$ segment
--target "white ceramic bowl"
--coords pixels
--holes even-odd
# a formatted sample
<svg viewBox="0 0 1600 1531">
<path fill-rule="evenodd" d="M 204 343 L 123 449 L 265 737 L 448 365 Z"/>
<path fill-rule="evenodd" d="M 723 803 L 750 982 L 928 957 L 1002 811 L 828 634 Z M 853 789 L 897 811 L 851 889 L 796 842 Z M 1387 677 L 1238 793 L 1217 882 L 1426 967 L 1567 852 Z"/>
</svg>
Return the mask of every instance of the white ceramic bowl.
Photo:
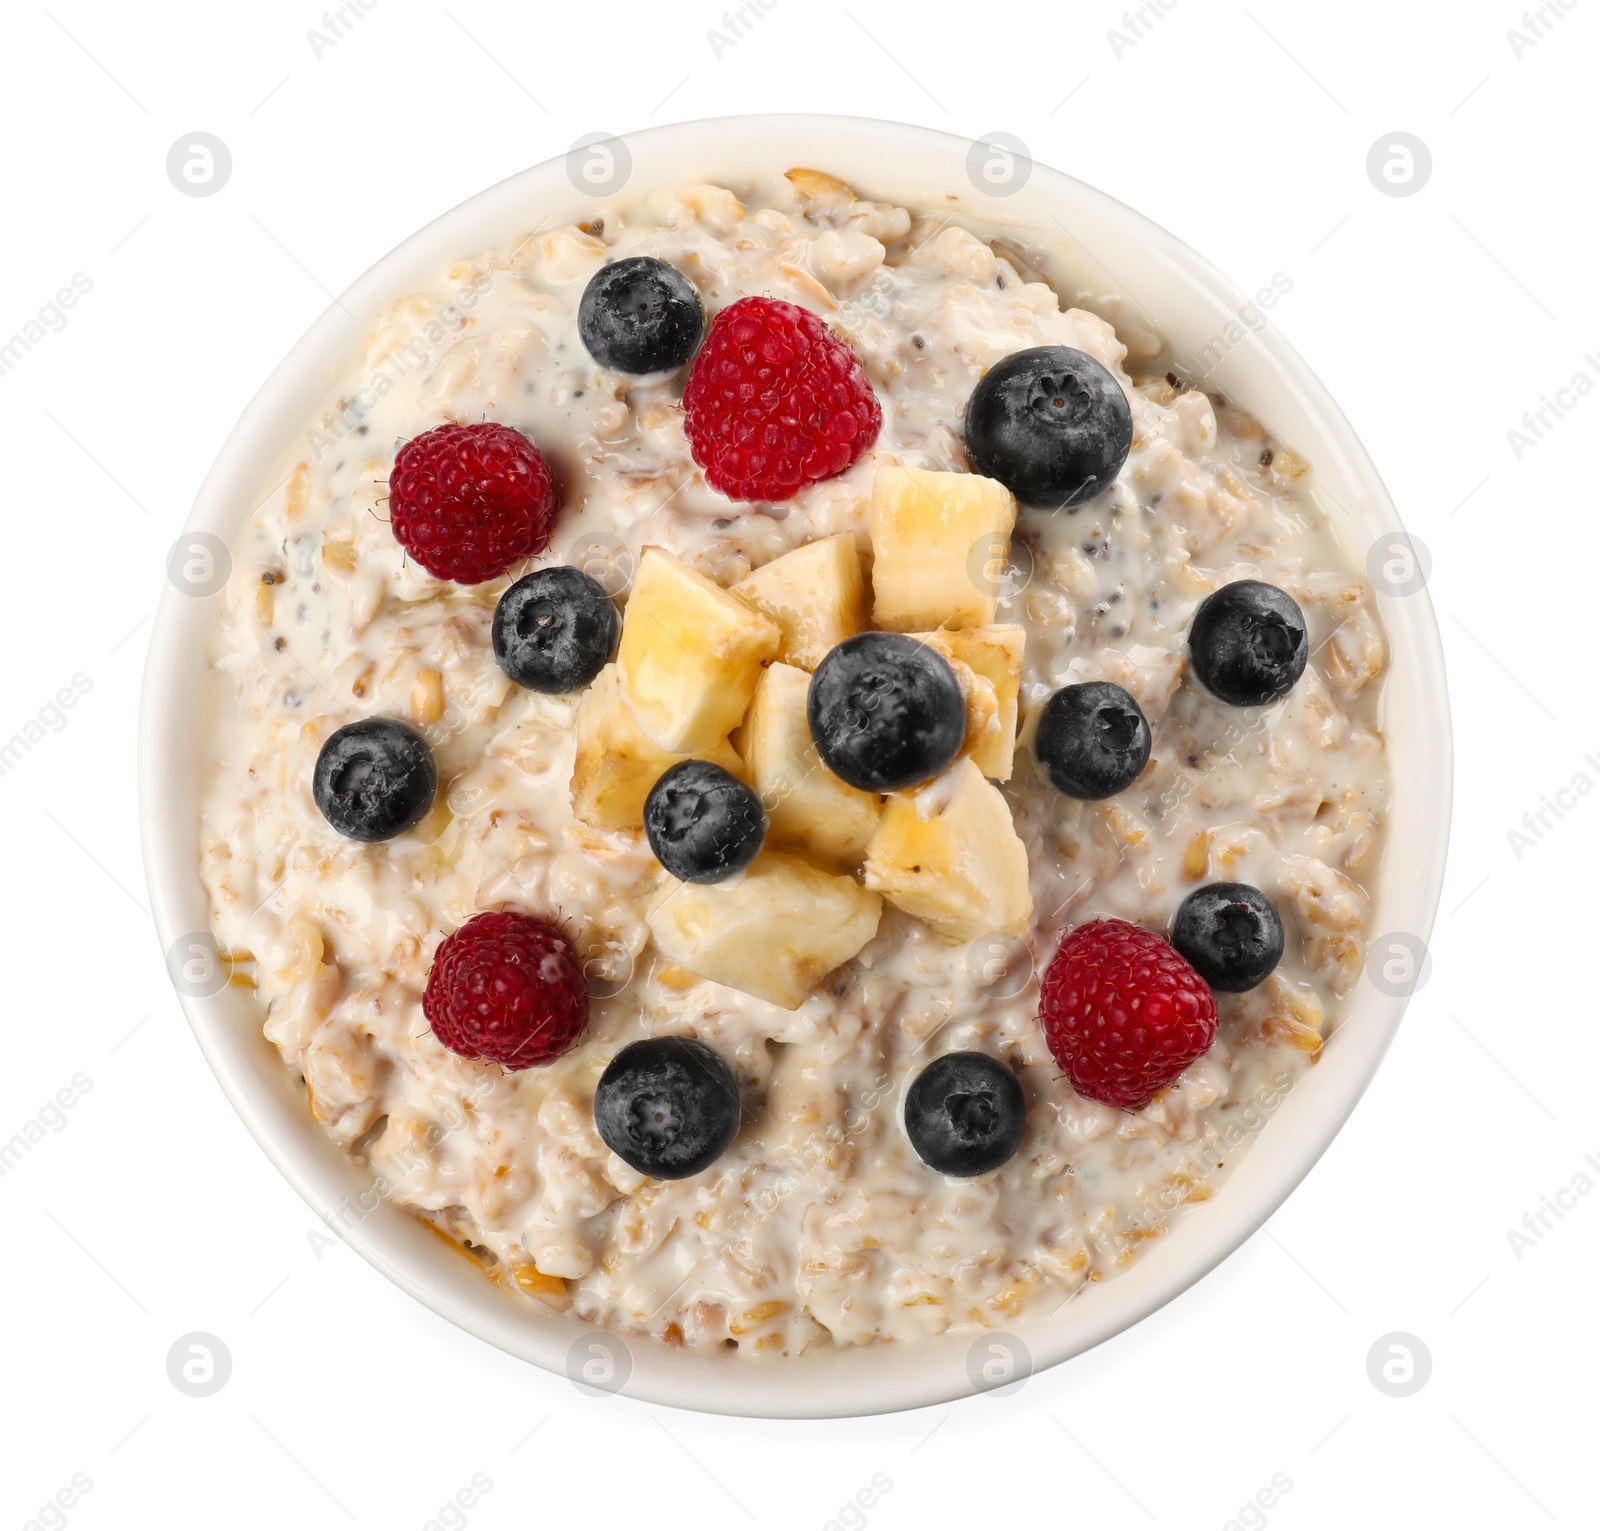
<svg viewBox="0 0 1600 1531">
<path fill-rule="evenodd" d="M 1401 526 L 1383 484 L 1342 413 L 1299 357 L 1270 327 L 1249 335 L 1238 322 L 1247 297 L 1167 232 L 1096 190 L 1040 164 L 1007 196 L 981 193 L 969 171 L 970 141 L 929 130 L 869 120 L 795 115 L 714 120 L 662 127 L 625 139 L 632 161 L 629 195 L 697 179 L 737 179 L 803 164 L 839 175 L 868 196 L 936 201 L 989 222 L 1015 220 L 1049 232 L 1053 262 L 1095 291 L 1121 291 L 1152 317 L 1176 354 L 1193 353 L 1232 326 L 1242 335 L 1207 378 L 1314 464 L 1314 477 L 1356 561 Z M 1037 1370 L 1092 1347 L 1169 1301 L 1241 1244 L 1302 1179 L 1345 1121 L 1395 1034 L 1406 1002 L 1361 979 L 1347 1019 L 1214 1197 L 1186 1214 L 1125 1273 L 1083 1291 L 1050 1317 L 1017 1326 Z M 593 206 L 558 158 L 514 176 L 446 213 L 376 264 L 301 338 L 245 411 L 201 488 L 188 525 L 228 541 L 274 479 L 269 479 L 383 307 L 450 263 L 520 235 L 538 223 L 574 221 Z M 626 1395 L 689 1408 L 745 1415 L 819 1417 L 875 1413 L 930 1404 L 971 1392 L 969 1334 L 783 1362 L 694 1354 L 630 1336 Z M 1382 704 L 1394 786 L 1389 834 L 1375 890 L 1374 932 L 1429 937 L 1444 869 L 1450 806 L 1450 729 L 1442 657 L 1429 599 L 1422 593 L 1379 598 L 1393 653 Z M 197 871 L 200 695 L 216 601 L 185 596 L 169 585 L 160 606 L 145 672 L 139 752 L 140 800 L 148 881 L 163 949 L 209 926 L 206 897 Z M 318 1214 L 332 1218 L 366 1183 L 314 1121 L 243 991 L 225 988 L 210 998 L 179 995 L 202 1050 L 229 1098 L 268 1155 Z M 562 1374 L 587 1331 L 578 1321 L 545 1314 L 506 1295 L 408 1215 L 385 1204 L 351 1224 L 343 1236 L 373 1265 L 437 1312 L 500 1348 Z"/>
</svg>

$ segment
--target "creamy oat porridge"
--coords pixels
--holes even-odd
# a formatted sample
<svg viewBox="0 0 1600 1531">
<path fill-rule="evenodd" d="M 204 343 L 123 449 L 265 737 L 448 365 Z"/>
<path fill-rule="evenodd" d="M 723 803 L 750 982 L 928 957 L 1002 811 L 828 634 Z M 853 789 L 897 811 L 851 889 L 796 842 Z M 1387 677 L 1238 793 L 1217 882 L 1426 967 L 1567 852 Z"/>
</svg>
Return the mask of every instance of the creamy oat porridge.
<svg viewBox="0 0 1600 1531">
<path fill-rule="evenodd" d="M 868 202 L 814 171 L 730 190 L 706 185 L 596 208 L 593 219 L 466 260 L 391 308 L 306 438 L 301 458 L 240 532 L 217 630 L 201 846 L 217 939 L 321 1122 L 390 1196 L 458 1243 L 516 1298 L 674 1344 L 774 1355 L 1018 1323 L 1117 1273 L 1214 1189 L 1316 1057 L 1362 964 L 1369 884 L 1381 847 L 1388 774 L 1375 715 L 1386 654 L 1369 587 L 1307 492 L 1305 466 L 1241 409 L 1165 371 L 1159 341 L 1105 295 L 1047 287 L 1016 230 L 994 243 L 947 214 Z M 1041 979 L 1068 932 L 1115 919 L 1167 937 L 1185 900 L 1216 885 L 1244 884 L 1283 933 L 1282 956 L 1244 986 L 1214 973 L 1215 1039 L 1149 1100 L 1128 1108 L 1080 1093 L 1041 1021 Z M 682 397 L 718 338 L 717 315 L 752 296 L 800 305 L 853 354 L 871 392 L 837 436 L 843 470 L 755 503 L 718 492 L 692 454 Z M 398 541 L 389 483 L 399 448 L 441 425 L 521 431 L 554 476 L 549 547 L 476 584 L 433 577 Z M 968 455 L 968 400 L 1006 360 L 1047 347 L 1082 353 L 1119 384 L 1131 429 L 1114 480 L 1053 511 L 1016 501 Z M 422 1003 L 441 943 L 485 911 L 520 911 L 562 932 L 588 979 L 587 1016 L 550 1060 L 512 1068 L 444 1046 Z M 880 631 L 885 664 L 913 653 L 933 691 L 954 679 L 961 721 L 929 781 L 871 776 L 890 759 L 876 744 L 856 786 L 819 763 L 804 729 L 829 667 L 861 630 Z M 652 1036 L 694 1039 L 726 1066 L 737 1105 L 706 1166 L 672 1179 L 640 1172 L 597 1129 L 596 1085 L 626 1045 Z M 602 632 L 604 668 L 571 691 L 529 689 L 496 661 L 496 605 L 522 575 L 565 564 L 585 570 L 617 601 L 621 643 Z M 641 255 L 667 263 L 691 283 L 711 332 L 687 366 L 629 373 L 598 365 L 579 330 L 580 300 L 604 266 Z M 907 1097 L 932 1063 L 970 1053 L 1021 1085 L 998 1166 L 947 1174 L 907 1126 Z M 313 778 L 337 731 L 368 718 L 408 723 L 426 744 L 426 789 L 380 834 L 340 833 Z M 765 833 L 750 864 L 705 881 L 642 827 L 658 780 L 684 762 L 755 792 Z M 1266 705 L 1226 700 L 1227 644 L 1190 655 L 1200 602 L 1223 590 L 1272 590 L 1303 616 L 1302 673 Z M 1083 739 L 1064 699 L 1105 695 L 1127 714 L 1107 780 L 1077 784 Z M 1206 984 L 1162 941 L 1207 1013 Z"/>
</svg>

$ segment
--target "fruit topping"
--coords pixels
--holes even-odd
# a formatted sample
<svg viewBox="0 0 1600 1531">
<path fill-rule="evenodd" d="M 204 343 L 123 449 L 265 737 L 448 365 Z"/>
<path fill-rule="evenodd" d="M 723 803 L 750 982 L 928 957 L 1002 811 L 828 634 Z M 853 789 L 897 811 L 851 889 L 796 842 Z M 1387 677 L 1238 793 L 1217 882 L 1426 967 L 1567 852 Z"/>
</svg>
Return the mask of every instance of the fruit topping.
<svg viewBox="0 0 1600 1531">
<path fill-rule="evenodd" d="M 522 432 L 494 421 L 468 425 L 446 424 L 412 439 L 400 448 L 389 480 L 389 511 L 392 534 L 408 553 L 434 578 L 474 585 L 500 576 L 516 561 L 545 549 L 557 507 L 553 479 L 540 452 Z"/>
<path fill-rule="evenodd" d="M 704 311 L 696 290 L 683 275 L 665 261 L 642 255 L 604 265 L 587 284 L 578 311 L 579 336 L 593 359 L 603 368 L 634 375 L 665 373 L 681 366 L 694 352 L 704 331 Z"/>
<path fill-rule="evenodd" d="M 821 864 L 841 869 L 858 867 L 881 811 L 880 798 L 847 785 L 822 764 L 811 738 L 806 712 L 810 675 L 790 664 L 774 663 L 763 674 L 737 742 L 749 781 L 767 812 L 769 843 L 805 852 Z"/>
<path fill-rule="evenodd" d="M 1025 635 L 1022 627 L 1002 623 L 964 629 L 946 629 L 909 635 L 929 645 L 964 667 L 993 693 L 995 705 L 992 721 L 976 738 L 971 727 L 973 710 L 969 696 L 969 725 L 967 750 L 985 776 L 998 781 L 1010 780 L 1018 722 L 1020 684 L 1025 651 Z"/>
<path fill-rule="evenodd" d="M 1305 670 L 1309 652 L 1307 629 L 1300 607 L 1284 590 L 1265 582 L 1249 579 L 1229 583 L 1206 597 L 1195 611 L 1189 634 L 1190 661 L 1195 674 L 1205 689 L 1222 701 L 1237 706 L 1263 706 L 1279 700 L 1293 688 Z"/>
<path fill-rule="evenodd" d="M 781 632 L 774 622 L 691 567 L 658 548 L 649 547 L 642 554 L 624 618 L 618 657 L 625 681 L 624 695 L 641 729 L 663 750 L 686 754 L 705 752 L 723 740 L 743 719 L 764 664 L 777 656 Z"/>
<path fill-rule="evenodd" d="M 854 535 L 846 533 L 804 544 L 760 567 L 732 587 L 732 593 L 769 617 L 782 631 L 778 660 L 811 672 L 834 646 L 867 627 L 865 588 Z"/>
<path fill-rule="evenodd" d="M 967 731 L 967 702 L 949 661 L 930 646 L 898 634 L 866 632 L 845 641 L 827 655 L 812 678 L 808 696 L 808 718 L 813 739 L 824 763 L 841 779 L 863 791 L 895 791 L 928 781 L 951 763 L 963 745 Z"/>
<path fill-rule="evenodd" d="M 1173 920 L 1172 943 L 1214 990 L 1232 993 L 1244 992 L 1260 984 L 1277 966 L 1284 951 L 1284 929 L 1275 905 L 1261 890 L 1243 883 L 1217 882 L 1197 889 L 1182 902 Z"/>
<path fill-rule="evenodd" d="M 432 808 L 437 788 L 437 770 L 427 740 L 410 725 L 386 718 L 368 718 L 338 728 L 322 746 L 312 776 L 312 793 L 317 806 L 329 824 L 342 836 L 356 841 L 375 842 L 391 839 L 416 825 Z"/>
<path fill-rule="evenodd" d="M 762 296 L 741 298 L 717 314 L 692 369 L 683 396 L 685 430 L 694 460 L 703 469 L 708 483 L 731 500 L 782 502 L 805 487 L 845 471 L 873 446 L 882 424 L 881 409 L 858 359 L 846 344 L 832 335 L 817 315 L 792 303 Z"/>
<path fill-rule="evenodd" d="M 730 1147 L 740 1127 L 741 1111 L 737 1080 L 727 1063 L 713 1049 L 690 1037 L 653 1037 L 627 1045 L 615 1055 L 600 1078 L 593 1101 L 596 1131 L 609 1148 L 640 1174 L 666 1180 L 688 1178 L 706 1169 Z"/>
<path fill-rule="evenodd" d="M 947 942 L 970 941 L 989 933 L 1020 934 L 1029 926 L 1033 910 L 1027 854 L 1003 795 L 968 758 L 916 794 L 891 795 L 867 850 L 864 883 L 904 911 L 926 922 L 937 937 Z"/>
<path fill-rule="evenodd" d="M 1038 1016 L 1051 1054 L 1080 1096 L 1126 1110 L 1138 1110 L 1212 1046 L 1217 1022 L 1215 1002 L 1203 979 L 1182 955 L 1158 935 L 1116 918 L 1080 924 L 1065 937 L 1042 979 Z"/>
<path fill-rule="evenodd" d="M 512 584 L 499 598 L 492 624 L 493 650 L 502 671 L 520 686 L 546 694 L 563 694 L 586 687 L 613 656 L 621 625 L 615 604 L 598 583 L 575 567 L 553 566 L 530 573 Z"/>
<path fill-rule="evenodd" d="M 869 516 L 873 555 L 873 621 L 878 628 L 897 631 L 931 628 L 968 628 L 992 623 L 996 613 L 1000 573 L 1006 566 L 1016 514 L 1016 500 L 1002 483 L 974 474 L 925 471 L 885 465 L 874 476 Z"/>
<path fill-rule="evenodd" d="M 670 767 L 651 789 L 644 807 L 644 827 L 652 850 L 667 872 L 684 882 L 709 883 L 722 881 L 747 867 L 760 850 L 767 832 L 767 820 L 760 801 L 752 789 L 723 767 L 705 760 L 689 759 Z"/>
<path fill-rule="evenodd" d="M 651 788 L 669 768 L 690 757 L 687 752 L 665 751 L 642 731 L 625 697 L 621 666 L 612 663 L 604 668 L 580 700 L 575 721 L 575 760 L 571 785 L 574 816 L 586 823 L 602 829 L 642 829 L 644 807 Z M 737 774 L 743 769 L 738 755 L 724 739 L 698 752 L 700 756 Z"/>
<path fill-rule="evenodd" d="M 1044 346 L 1014 353 L 986 372 L 967 403 L 965 426 L 968 449 L 977 471 L 1000 481 L 1025 504 L 1056 510 L 1077 506 L 1108 488 L 1123 465 L 1131 447 L 1133 430 L 1129 402 L 1116 378 L 1100 363 L 1082 351 L 1063 346 Z"/>
<path fill-rule="evenodd" d="M 797 1008 L 826 975 L 853 958 L 877 931 L 882 901 L 849 877 L 828 873 L 788 853 L 765 851 L 739 877 L 716 884 L 668 883 L 658 892 L 646 915 L 655 943 L 667 959 L 690 972 L 789 1009 Z"/>
<path fill-rule="evenodd" d="M 587 1025 L 589 997 L 583 970 L 562 932 L 549 921 L 514 911 L 491 911 L 475 915 L 440 944 L 428 974 L 422 1008 L 437 1040 L 452 1052 L 518 1070 L 551 1062 L 572 1047 Z"/>
<path fill-rule="evenodd" d="M 1034 754 L 1057 790 L 1073 798 L 1092 801 L 1111 797 L 1127 788 L 1141 774 L 1151 754 L 1152 738 L 1148 723 L 1134 698 L 1121 687 L 1109 682 L 1089 682 L 1062 687 L 1050 696 L 1040 713 L 1033 744 Z"/>
<path fill-rule="evenodd" d="M 1015 1075 L 1000 1061 L 978 1051 L 946 1054 L 927 1066 L 912 1083 L 905 1100 L 904 1119 L 907 1135 L 921 1160 L 937 1172 L 952 1177 L 972 1177 L 990 1172 L 1014 1157 L 1022 1142 L 1026 1123 L 1024 1092 Z"/>
</svg>

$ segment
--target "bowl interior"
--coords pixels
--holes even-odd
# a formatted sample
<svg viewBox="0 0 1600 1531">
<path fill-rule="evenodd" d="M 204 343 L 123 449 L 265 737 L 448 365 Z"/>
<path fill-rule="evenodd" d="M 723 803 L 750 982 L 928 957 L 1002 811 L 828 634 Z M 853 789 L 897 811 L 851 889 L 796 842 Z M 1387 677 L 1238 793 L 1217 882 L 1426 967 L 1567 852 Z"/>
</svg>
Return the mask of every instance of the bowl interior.
<svg viewBox="0 0 1600 1531">
<path fill-rule="evenodd" d="M 1098 292 L 1120 294 L 1176 355 L 1217 357 L 1205 384 L 1239 401 L 1314 466 L 1313 483 L 1355 564 L 1401 529 L 1395 510 L 1351 427 L 1310 371 L 1270 326 L 1252 331 L 1248 298 L 1162 228 L 1082 183 L 1038 164 L 1008 196 L 979 191 L 968 171 L 970 141 L 918 128 L 851 118 L 775 116 L 680 124 L 629 137 L 629 197 L 698 179 L 738 183 L 800 165 L 835 173 L 869 196 L 948 206 L 956 218 L 1024 228 L 1054 276 Z M 503 1349 L 561 1373 L 594 1356 L 595 1330 L 515 1301 L 407 1214 L 363 1195 L 368 1183 L 316 1124 L 243 991 L 226 988 L 210 997 L 179 994 L 202 1050 L 251 1132 L 308 1203 L 375 1266 L 439 1313 Z M 1397 1028 L 1406 1000 L 1360 980 L 1345 1022 L 1211 1200 L 1189 1211 L 1123 1275 L 1083 1290 L 1052 1315 L 1017 1326 L 1035 1370 L 1086 1350 L 1170 1300 L 1241 1243 L 1313 1166 L 1359 1098 Z M 357 354 L 359 340 L 392 298 L 430 279 L 451 260 L 592 211 L 560 158 L 521 173 L 448 212 L 375 265 L 301 339 L 246 410 L 203 485 L 187 527 L 228 540 L 297 454 L 305 426 Z M 928 1404 L 973 1392 L 971 1335 L 774 1363 L 686 1352 L 632 1337 L 613 1351 L 623 1394 L 666 1404 L 745 1415 L 816 1417 L 873 1413 Z M 1376 880 L 1372 931 L 1428 939 L 1442 879 L 1449 820 L 1450 730 L 1440 643 L 1427 593 L 1377 597 L 1392 649 L 1382 708 L 1393 783 L 1390 828 Z M 146 666 L 139 755 L 145 859 L 160 940 L 169 953 L 210 924 L 197 865 L 201 709 L 215 599 L 186 596 L 165 588 Z"/>
</svg>

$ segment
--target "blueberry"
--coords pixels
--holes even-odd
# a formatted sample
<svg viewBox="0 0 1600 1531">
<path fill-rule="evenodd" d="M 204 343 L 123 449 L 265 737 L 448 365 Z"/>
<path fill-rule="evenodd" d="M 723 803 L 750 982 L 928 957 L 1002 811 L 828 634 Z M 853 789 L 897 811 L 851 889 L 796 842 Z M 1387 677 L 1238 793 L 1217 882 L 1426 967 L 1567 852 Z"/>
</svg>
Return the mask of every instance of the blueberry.
<svg viewBox="0 0 1600 1531">
<path fill-rule="evenodd" d="M 924 1069 L 909 1088 L 904 1109 L 905 1128 L 913 1147 L 926 1165 L 945 1175 L 970 1178 L 993 1170 L 1013 1157 L 1022 1143 L 1025 1125 L 1025 1099 L 1020 1083 L 1008 1068 L 994 1058 L 979 1052 L 960 1052 L 943 1055 Z"/>
<path fill-rule="evenodd" d="M 605 265 L 589 282 L 580 301 L 578 324 L 582 342 L 599 366 L 627 374 L 644 375 L 674 370 L 690 358 L 700 341 L 704 327 L 704 312 L 697 292 L 687 279 L 667 262 L 651 257 L 633 257 Z"/>
<path fill-rule="evenodd" d="M 680 881 L 700 883 L 719 882 L 746 868 L 762 847 L 767 829 L 766 814 L 755 792 L 721 766 L 693 758 L 677 763 L 662 775 L 648 794 L 643 812 L 644 826 L 652 850 L 664 868 Z"/>
<path fill-rule="evenodd" d="M 1273 703 L 1287 694 L 1303 674 L 1309 654 L 1306 624 L 1298 604 L 1285 591 L 1259 580 L 1242 580 L 1228 584 L 1205 598 L 1194 614 L 1189 635 L 1190 662 L 1200 683 L 1218 699 L 1236 706 L 1258 706 Z"/>
<path fill-rule="evenodd" d="M 730 1146 L 738 1132 L 741 1112 L 737 1081 L 726 1061 L 697 1039 L 659 1036 L 629 1044 L 615 1055 L 600 1078 L 594 1099 L 594 1120 L 599 1135 L 609 1148 L 640 1174 L 666 1180 L 687 1178 L 707 1168 Z"/>
<path fill-rule="evenodd" d="M 421 734 L 405 723 L 385 718 L 367 718 L 337 729 L 322 747 L 314 769 L 312 787 L 314 800 L 328 823 L 345 838 L 365 842 L 389 840 L 418 823 L 431 810 L 437 787 L 437 770 L 428 744 Z"/>
<path fill-rule="evenodd" d="M 499 598 L 492 624 L 493 649 L 501 670 L 518 685 L 544 694 L 563 694 L 588 685 L 611 658 L 620 633 L 620 618 L 614 603 L 598 583 L 579 570 L 565 565 L 540 569 L 516 581 Z"/>
<path fill-rule="evenodd" d="M 1056 789 L 1071 797 L 1093 802 L 1122 792 L 1140 775 L 1150 757 L 1152 740 L 1148 722 L 1134 698 L 1125 689 L 1109 682 L 1090 682 L 1063 687 L 1049 698 L 1041 713 L 1034 741 L 1034 753 Z"/>
<path fill-rule="evenodd" d="M 1247 884 L 1222 882 L 1200 887 L 1181 903 L 1172 925 L 1171 943 L 1213 989 L 1231 993 L 1245 992 L 1262 982 L 1276 968 L 1284 951 L 1284 929 L 1275 905 L 1259 890 Z"/>
<path fill-rule="evenodd" d="M 899 634 L 867 631 L 843 642 L 826 654 L 809 684 L 807 707 L 810 730 L 819 755 L 828 768 L 848 784 L 872 793 L 899 790 L 929 780 L 954 760 L 965 738 L 967 722 L 964 697 L 951 665 L 931 647 Z"/>
<path fill-rule="evenodd" d="M 1109 486 L 1126 460 L 1133 439 L 1130 404 L 1115 377 L 1091 356 L 1070 347 L 1048 345 L 1013 353 L 988 371 L 975 387 L 966 408 L 965 429 L 968 448 L 977 471 L 1006 485 L 1023 503 L 1062 510 L 1085 502 Z"/>
</svg>

